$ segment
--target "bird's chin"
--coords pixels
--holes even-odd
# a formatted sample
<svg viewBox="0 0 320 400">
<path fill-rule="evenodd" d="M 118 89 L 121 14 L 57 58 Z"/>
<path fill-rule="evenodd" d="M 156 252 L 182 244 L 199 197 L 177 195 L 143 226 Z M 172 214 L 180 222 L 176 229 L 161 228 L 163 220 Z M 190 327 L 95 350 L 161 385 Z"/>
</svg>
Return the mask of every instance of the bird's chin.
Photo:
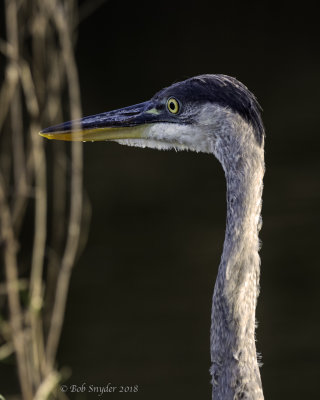
<svg viewBox="0 0 320 400">
<path fill-rule="evenodd" d="M 114 141 L 122 145 L 133 146 L 131 147 L 150 148 L 160 150 L 169 150 L 173 149 L 177 151 L 190 150 L 187 146 L 177 143 L 172 143 L 150 139 L 119 139 Z"/>
<path fill-rule="evenodd" d="M 193 127 L 189 125 L 174 123 L 157 123 L 153 124 L 149 124 L 146 128 L 142 137 L 123 138 L 117 138 L 113 140 L 120 144 L 125 145 L 144 148 L 150 148 L 160 150 L 190 151 L 201 152 L 211 152 L 208 145 L 207 135 L 200 132 L 195 132 Z M 199 137 L 199 140 L 195 141 L 195 137 Z"/>
</svg>

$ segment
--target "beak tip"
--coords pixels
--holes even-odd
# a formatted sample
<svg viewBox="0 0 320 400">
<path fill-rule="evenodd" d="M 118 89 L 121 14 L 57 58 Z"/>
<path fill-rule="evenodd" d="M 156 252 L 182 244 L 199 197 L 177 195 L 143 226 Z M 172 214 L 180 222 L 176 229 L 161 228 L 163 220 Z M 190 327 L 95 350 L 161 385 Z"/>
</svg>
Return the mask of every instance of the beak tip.
<svg viewBox="0 0 320 400">
<path fill-rule="evenodd" d="M 44 130 L 43 130 L 38 133 L 41 137 L 43 137 L 49 139 L 50 139 L 50 135 L 46 134 Z"/>
</svg>

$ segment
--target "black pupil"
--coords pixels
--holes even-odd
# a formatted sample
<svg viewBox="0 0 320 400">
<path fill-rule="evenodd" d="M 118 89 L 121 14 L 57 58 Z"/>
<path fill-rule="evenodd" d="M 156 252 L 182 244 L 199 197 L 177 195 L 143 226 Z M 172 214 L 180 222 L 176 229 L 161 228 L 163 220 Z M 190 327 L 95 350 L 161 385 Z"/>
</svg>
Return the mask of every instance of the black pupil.
<svg viewBox="0 0 320 400">
<path fill-rule="evenodd" d="M 175 109 L 175 104 L 172 100 L 170 103 L 170 109 L 173 110 Z"/>
</svg>

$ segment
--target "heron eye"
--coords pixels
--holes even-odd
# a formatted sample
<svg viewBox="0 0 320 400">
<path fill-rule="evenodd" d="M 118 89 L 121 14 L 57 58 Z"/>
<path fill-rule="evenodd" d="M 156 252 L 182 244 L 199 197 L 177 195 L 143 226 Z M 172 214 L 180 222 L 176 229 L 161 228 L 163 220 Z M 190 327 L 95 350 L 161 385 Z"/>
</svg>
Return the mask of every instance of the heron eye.
<svg viewBox="0 0 320 400">
<path fill-rule="evenodd" d="M 177 114 L 179 111 L 180 106 L 179 105 L 178 101 L 174 98 L 172 97 L 167 100 L 167 107 L 170 113 Z"/>
</svg>

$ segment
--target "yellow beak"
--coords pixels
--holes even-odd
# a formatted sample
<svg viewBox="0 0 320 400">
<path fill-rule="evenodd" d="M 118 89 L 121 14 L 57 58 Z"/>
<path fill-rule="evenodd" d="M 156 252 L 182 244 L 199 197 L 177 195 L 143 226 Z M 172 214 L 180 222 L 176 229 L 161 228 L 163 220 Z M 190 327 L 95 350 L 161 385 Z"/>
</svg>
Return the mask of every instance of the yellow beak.
<svg viewBox="0 0 320 400">
<path fill-rule="evenodd" d="M 123 139 L 141 138 L 145 138 L 148 128 L 152 123 L 161 122 L 160 117 L 160 113 L 154 106 L 152 100 L 136 105 L 83 118 L 77 121 L 70 121 L 42 130 L 39 134 L 48 139 L 68 141 L 99 141 Z"/>
</svg>

